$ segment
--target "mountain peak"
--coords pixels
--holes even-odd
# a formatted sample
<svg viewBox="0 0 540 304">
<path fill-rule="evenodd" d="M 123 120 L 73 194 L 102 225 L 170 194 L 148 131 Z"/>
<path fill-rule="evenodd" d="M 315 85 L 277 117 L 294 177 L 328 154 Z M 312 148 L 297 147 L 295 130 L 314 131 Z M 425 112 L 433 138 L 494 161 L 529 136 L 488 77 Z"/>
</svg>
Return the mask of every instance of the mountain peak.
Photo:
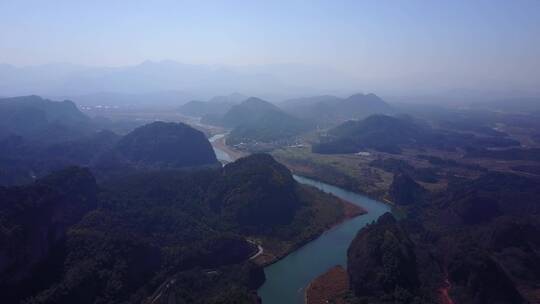
<svg viewBox="0 0 540 304">
<path fill-rule="evenodd" d="M 254 103 L 269 104 L 269 102 L 263 100 L 257 97 L 253 97 L 253 96 L 248 98 L 242 103 Z"/>
<path fill-rule="evenodd" d="M 156 121 L 138 128 L 128 134 L 121 139 L 116 148 L 125 160 L 138 166 L 151 167 L 155 166 L 176 168 L 215 164 L 217 161 L 213 149 L 203 133 L 183 123 L 177 123 Z"/>
<path fill-rule="evenodd" d="M 348 97 L 346 100 L 352 101 L 369 102 L 377 102 L 384 103 L 384 102 L 381 98 L 376 95 L 372 93 L 367 94 L 357 93 L 358 94 L 354 94 Z"/>
<path fill-rule="evenodd" d="M 247 109 L 260 111 L 259 110 L 269 111 L 268 110 L 281 112 L 281 111 L 278 107 L 271 103 L 257 97 L 250 97 L 245 100 L 233 108 L 242 109 Z"/>
</svg>

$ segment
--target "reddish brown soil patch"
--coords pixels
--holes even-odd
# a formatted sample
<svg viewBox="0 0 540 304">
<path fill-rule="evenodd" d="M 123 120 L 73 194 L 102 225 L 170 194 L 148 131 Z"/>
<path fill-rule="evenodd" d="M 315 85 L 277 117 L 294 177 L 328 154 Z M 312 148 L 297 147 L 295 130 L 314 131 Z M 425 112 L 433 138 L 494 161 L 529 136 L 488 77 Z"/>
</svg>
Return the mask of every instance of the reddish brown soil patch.
<svg viewBox="0 0 540 304">
<path fill-rule="evenodd" d="M 366 210 L 359 206 L 347 201 L 343 200 L 342 201 L 344 205 L 344 218 L 346 219 L 350 219 L 360 215 L 366 214 L 367 212 Z"/>
<path fill-rule="evenodd" d="M 450 298 L 449 293 L 449 292 L 451 288 L 451 284 L 447 278 L 444 283 L 445 283 L 444 287 L 443 287 L 438 291 L 440 291 L 441 299 L 441 304 L 454 304 L 453 300 Z"/>
<path fill-rule="evenodd" d="M 305 294 L 306 299 L 305 304 L 324 304 L 329 303 L 346 304 L 342 297 L 349 291 L 349 279 L 346 270 L 341 266 L 335 266 L 311 282 L 307 288 Z"/>
</svg>

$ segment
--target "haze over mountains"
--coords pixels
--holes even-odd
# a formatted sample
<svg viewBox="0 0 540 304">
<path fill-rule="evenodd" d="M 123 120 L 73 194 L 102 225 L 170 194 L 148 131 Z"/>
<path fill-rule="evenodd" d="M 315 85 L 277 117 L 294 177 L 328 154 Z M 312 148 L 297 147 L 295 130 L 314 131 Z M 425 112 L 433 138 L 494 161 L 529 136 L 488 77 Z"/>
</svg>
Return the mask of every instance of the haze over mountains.
<svg viewBox="0 0 540 304">
<path fill-rule="evenodd" d="M 247 99 L 248 97 L 239 93 L 233 93 L 229 95 L 222 95 L 213 97 L 207 101 L 194 100 L 190 101 L 179 107 L 179 111 L 183 114 L 191 116 L 199 117 L 203 117 L 209 115 L 216 117 L 222 115 L 231 109 L 235 105 Z"/>
<path fill-rule="evenodd" d="M 174 1 L 168 0 L 140 1 L 0 0 L 0 304 L 513 304 L 540 304 L 540 0 L 500 1 L 375 1 L 260 1 L 240 0 Z"/>
<path fill-rule="evenodd" d="M 327 228 L 345 218 L 344 204 L 336 198 L 298 184 L 288 169 L 268 155 L 254 154 L 222 167 L 204 133 L 184 123 L 158 121 L 140 126 L 123 136 L 114 133 L 83 113 L 70 101 L 57 102 L 34 96 L 0 99 L 0 174 L 0 292 L 8 303 L 117 303 L 170 303 L 253 303 L 257 298 L 253 290 L 264 281 L 262 266 L 252 261 L 264 242 L 271 261 L 319 235 Z M 243 102 L 272 110 L 278 109 L 273 105 L 253 98 Z M 72 131 L 57 137 L 50 129 Z M 222 96 L 215 102 L 228 99 Z"/>
<path fill-rule="evenodd" d="M 175 169 L 182 168 L 212 166 L 219 165 L 214 152 L 204 133 L 182 123 L 155 122 L 136 128 L 123 136 L 114 133 L 98 120 L 92 119 L 83 113 L 70 101 L 57 102 L 34 96 L 0 99 L 0 184 L 16 184 L 25 183 L 67 166 L 87 166 L 92 168 L 94 174 L 99 173 L 106 176 L 120 172 L 124 173 L 139 170 Z"/>
<path fill-rule="evenodd" d="M 509 138 L 503 132 L 494 132 L 480 136 L 439 129 L 434 129 L 422 122 L 419 122 L 408 116 L 394 117 L 383 115 L 372 115 L 363 120 L 353 121 L 348 121 L 328 131 L 319 144 L 313 146 L 313 150 L 320 153 L 353 153 L 365 149 L 373 149 L 390 153 L 400 153 L 402 147 L 413 145 L 419 147 L 432 147 L 444 150 L 454 151 L 458 149 L 471 150 L 477 147 L 498 148 L 519 147 L 519 142 Z"/>
<path fill-rule="evenodd" d="M 331 125 L 336 123 L 354 119 L 361 119 L 373 114 L 390 114 L 396 111 L 378 96 L 372 93 L 366 94 L 358 93 L 345 98 L 340 98 L 335 96 L 329 95 L 301 98 L 284 101 L 281 105 L 286 111 L 298 117 L 323 126 Z"/>
<path fill-rule="evenodd" d="M 0 106 L 0 137 L 11 135 L 15 135 L 27 137 L 40 141 L 52 141 L 70 139 L 81 135 L 88 132 L 92 128 L 90 118 L 80 112 L 75 104 L 71 101 L 55 102 L 34 95 L 28 96 L 1 99 Z"/>
<path fill-rule="evenodd" d="M 282 99 L 313 94 L 330 93 L 354 87 L 354 82 L 347 76 L 334 70 L 313 66 L 290 64 L 251 66 L 204 65 L 192 64 L 184 64 L 173 61 L 146 61 L 138 65 L 119 67 L 91 67 L 68 64 L 52 64 L 36 66 L 20 67 L 4 64 L 0 65 L 0 92 L 6 96 L 12 96 L 36 94 L 54 97 L 69 97 L 87 104 L 97 104 L 112 101 L 116 103 L 165 103 L 184 103 L 193 99 L 208 99 L 214 96 L 226 94 L 240 90 L 245 94 L 274 99 Z"/>
<path fill-rule="evenodd" d="M 8 64 L 0 64 L 0 96 L 5 97 L 35 94 L 57 99 L 71 99 L 80 105 L 91 106 L 100 105 L 133 106 L 178 105 L 193 100 L 208 100 L 217 95 L 224 95 L 239 91 L 248 96 L 257 96 L 266 100 L 279 102 L 290 99 L 295 105 L 303 98 L 310 96 L 317 96 L 323 101 L 330 101 L 324 95 L 348 96 L 366 88 L 377 91 L 390 101 L 395 102 L 462 105 L 471 103 L 520 98 L 536 99 L 532 104 L 538 104 L 539 91 L 528 89 L 508 89 L 503 87 L 489 90 L 468 88 L 460 89 L 439 89 L 425 87 L 419 90 L 411 89 L 393 90 L 376 85 L 364 80 L 359 80 L 344 72 L 322 66 L 302 64 L 268 64 L 239 66 L 223 65 L 187 64 L 169 60 L 145 61 L 140 64 L 114 67 L 98 66 L 88 66 L 64 63 L 55 63 L 31 66 L 16 66 Z"/>
</svg>

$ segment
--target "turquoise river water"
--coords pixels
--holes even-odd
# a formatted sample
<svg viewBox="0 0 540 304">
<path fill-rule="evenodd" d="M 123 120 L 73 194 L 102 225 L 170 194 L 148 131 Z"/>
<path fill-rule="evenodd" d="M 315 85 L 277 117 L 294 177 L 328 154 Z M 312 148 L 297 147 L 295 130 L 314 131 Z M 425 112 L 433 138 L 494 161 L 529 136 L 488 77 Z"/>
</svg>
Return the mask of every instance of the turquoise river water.
<svg viewBox="0 0 540 304">
<path fill-rule="evenodd" d="M 346 255 L 348 246 L 359 230 L 366 225 L 374 221 L 383 214 L 391 211 L 388 205 L 359 194 L 344 190 L 344 189 L 314 180 L 298 176 L 293 176 L 298 182 L 312 186 L 341 198 L 364 208 L 368 213 L 349 220 L 329 230 L 316 239 L 290 254 L 281 260 L 265 268 L 266 282 L 259 288 L 258 293 L 262 300 L 263 304 L 291 304 L 304 303 L 304 289 L 312 280 L 332 267 L 338 265 L 346 266 Z"/>
<path fill-rule="evenodd" d="M 304 303 L 304 290 L 312 280 L 334 266 L 339 265 L 346 267 L 346 258 L 347 248 L 359 230 L 366 225 L 374 221 L 383 214 L 391 211 L 390 206 L 362 195 L 345 190 L 325 183 L 299 176 L 293 176 L 300 183 L 312 186 L 364 208 L 368 213 L 349 220 L 325 232 L 321 236 L 305 245 L 274 264 L 267 266 L 264 270 L 266 277 L 265 283 L 258 289 L 258 293 L 262 300 L 263 304 L 293 304 Z M 228 162 L 232 161 L 231 157 L 224 151 L 214 147 L 218 160 Z M 225 135 L 219 134 L 210 139 L 211 143 Z"/>
</svg>

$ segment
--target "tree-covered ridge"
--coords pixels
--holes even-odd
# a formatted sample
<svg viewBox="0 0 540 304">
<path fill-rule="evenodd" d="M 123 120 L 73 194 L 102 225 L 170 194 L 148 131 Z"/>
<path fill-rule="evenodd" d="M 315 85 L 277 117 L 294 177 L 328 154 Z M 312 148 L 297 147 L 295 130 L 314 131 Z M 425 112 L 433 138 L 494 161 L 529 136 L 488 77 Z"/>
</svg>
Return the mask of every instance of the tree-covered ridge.
<svg viewBox="0 0 540 304">
<path fill-rule="evenodd" d="M 136 166 L 143 166 L 167 168 L 193 167 L 218 163 L 214 152 L 204 133 L 182 123 L 154 122 L 138 128 L 121 138 L 114 148 L 114 153 L 124 160 Z"/>
<path fill-rule="evenodd" d="M 154 122 L 137 128 L 123 137 L 107 130 L 91 133 L 72 139 L 51 143 L 43 143 L 21 136 L 12 135 L 0 140 L 0 184 L 9 185 L 26 183 L 31 182 L 34 178 L 43 176 L 55 170 L 59 170 L 67 166 L 88 166 L 98 177 L 122 174 L 129 171 L 154 169 L 169 169 L 218 165 L 213 149 L 203 133 L 187 125 L 179 123 Z"/>
<path fill-rule="evenodd" d="M 224 215 L 230 222 L 242 227 L 249 228 L 256 232 L 265 227 L 270 227 L 281 224 L 289 224 L 300 206 L 300 202 L 295 191 L 297 185 L 286 167 L 274 161 L 272 157 L 266 154 L 256 154 L 225 166 L 220 181 L 213 185 L 209 192 L 208 202 L 211 208 Z"/>
<path fill-rule="evenodd" d="M 396 173 L 393 189 L 395 197 L 407 199 L 400 207 L 403 217 L 399 222 L 387 216 L 383 217 L 375 224 L 362 229 L 349 248 L 349 274 L 356 299 L 369 299 L 370 303 L 448 303 L 448 298 L 457 303 L 477 304 L 486 303 L 534 303 L 538 301 L 537 285 L 540 280 L 540 269 L 536 266 L 540 261 L 540 243 L 537 236 L 540 231 L 539 221 L 540 211 L 538 201 L 540 193 L 540 182 L 537 178 L 497 172 L 488 172 L 473 180 L 463 179 L 452 180 L 446 190 L 431 192 L 420 190 L 411 177 Z M 388 270 L 396 270 L 396 283 L 401 275 L 415 274 L 415 279 L 408 278 L 407 282 L 418 282 L 415 286 L 393 285 L 385 289 Z M 389 240 L 393 240 L 391 247 L 381 250 Z M 384 257 L 389 254 L 393 255 L 390 261 Z M 410 261 L 409 256 L 415 256 L 416 262 Z"/>
<path fill-rule="evenodd" d="M 410 239 L 407 233 L 396 221 L 391 214 L 387 213 L 379 218 L 377 222 L 366 227 L 361 230 L 351 244 L 348 250 L 348 271 L 352 290 L 357 297 L 371 303 L 412 303 L 417 297 L 420 284 L 414 243 Z"/>
<path fill-rule="evenodd" d="M 255 97 L 251 97 L 239 104 L 234 106 L 220 119 L 220 124 L 233 129 L 228 137 L 228 143 L 233 144 L 237 144 L 243 142 L 271 142 L 290 138 L 299 134 L 309 129 L 311 125 L 302 120 L 288 114 L 276 106 L 264 100 Z"/>
<path fill-rule="evenodd" d="M 389 196 L 392 201 L 393 202 L 399 205 L 409 205 L 423 203 L 425 193 L 425 189 L 411 178 L 407 173 L 401 172 L 396 172 L 394 176 L 392 183 L 389 190 Z"/>
<path fill-rule="evenodd" d="M 326 200 L 327 196 L 311 192 L 296 183 L 287 169 L 267 155 L 253 155 L 221 168 L 212 168 L 196 171 L 171 170 L 141 171 L 105 180 L 98 188 L 89 170 L 75 168 L 59 172 L 24 187 L 0 188 L 2 241 L 10 241 L 9 252 L 42 252 L 23 268 L 16 266 L 26 254 L 19 254 L 11 260 L 4 260 L 0 265 L 9 265 L 1 269 L 0 293 L 13 304 L 25 299 L 30 303 L 166 303 L 173 297 L 177 303 L 252 303 L 254 299 L 252 292 L 263 279 L 262 269 L 248 259 L 258 248 L 246 239 L 258 239 L 289 244 L 294 247 L 322 232 L 325 228 L 341 219 L 343 213 L 342 206 L 331 200 L 325 202 L 328 208 L 319 213 L 319 200 Z M 27 231 L 51 231 L 41 237 L 47 240 L 47 247 L 34 244 L 35 237 Z M 19 232 L 29 236 L 30 241 L 23 244 L 13 241 Z M 20 280 L 14 280 L 12 274 L 13 268 L 20 272 Z M 62 212 L 56 207 L 63 199 Z M 58 236 L 50 239 L 50 234 Z M 38 248 L 50 248 L 44 251 Z"/>
<path fill-rule="evenodd" d="M 362 150 L 369 149 L 391 153 L 400 153 L 403 147 L 427 147 L 444 150 L 454 150 L 458 148 L 466 149 L 474 146 L 489 147 L 507 147 L 520 145 L 517 141 L 500 135 L 492 136 L 476 136 L 472 134 L 457 132 L 434 128 L 424 123 L 407 116 L 396 117 L 384 115 L 373 115 L 361 120 L 349 121 L 329 130 L 327 135 L 321 138 L 321 142 L 313 146 L 313 151 L 317 153 L 331 154 L 340 153 L 355 153 Z"/>
<path fill-rule="evenodd" d="M 79 110 L 73 102 L 66 100 L 61 102 L 57 102 L 45 99 L 35 95 L 0 99 L 0 138 L 12 135 L 21 136 L 42 142 L 54 142 L 73 139 L 93 131 L 93 127 L 90 118 L 81 112 Z"/>
<path fill-rule="evenodd" d="M 367 94 L 358 93 L 345 98 L 340 98 L 335 96 L 327 95 L 294 99 L 283 102 L 282 106 L 288 113 L 311 122 L 319 126 L 334 126 L 347 120 L 364 118 L 376 114 L 390 114 L 395 111 L 393 107 L 376 95 L 371 93 Z"/>
<path fill-rule="evenodd" d="M 97 208 L 98 204 L 97 195 L 97 186 L 95 180 L 88 170 L 74 167 L 53 174 L 30 185 L 6 188 L 0 186 L 0 287 L 5 301 L 10 302 L 36 292 L 50 283 L 49 278 L 58 276 L 58 260 L 63 258 L 64 254 L 63 248 L 70 228 L 82 219 L 85 214 Z"/>
</svg>

